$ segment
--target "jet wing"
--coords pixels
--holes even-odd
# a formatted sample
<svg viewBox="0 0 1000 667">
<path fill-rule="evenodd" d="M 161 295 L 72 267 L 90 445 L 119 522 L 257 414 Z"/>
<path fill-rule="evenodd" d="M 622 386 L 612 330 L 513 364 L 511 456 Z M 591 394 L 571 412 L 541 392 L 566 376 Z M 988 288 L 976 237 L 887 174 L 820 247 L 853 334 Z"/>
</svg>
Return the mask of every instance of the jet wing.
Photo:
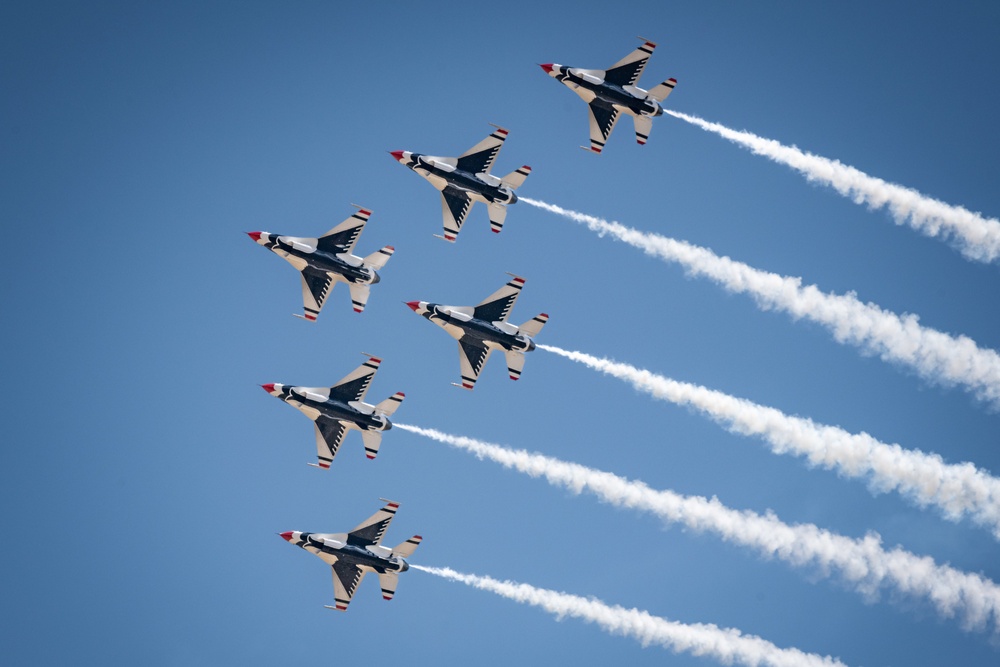
<svg viewBox="0 0 1000 667">
<path fill-rule="evenodd" d="M 457 168 L 473 174 L 480 173 L 489 173 L 502 145 L 508 134 L 507 129 L 497 128 L 493 133 L 460 156 L 457 161 Z"/>
<path fill-rule="evenodd" d="M 352 251 L 371 214 L 370 210 L 360 208 L 357 212 L 343 222 L 333 228 L 317 240 L 317 248 L 327 252 L 348 252 Z"/>
<path fill-rule="evenodd" d="M 301 272 L 304 307 L 304 316 L 306 320 L 315 321 L 323 306 L 336 280 L 326 273 L 317 271 L 308 267 Z"/>
<path fill-rule="evenodd" d="M 480 346 L 475 344 L 459 341 L 459 352 L 461 369 L 462 387 L 469 390 L 473 389 L 480 373 L 490 355 L 491 349 L 484 346 Z"/>
<path fill-rule="evenodd" d="M 338 560 L 332 567 L 336 610 L 346 611 L 354 594 L 365 575 L 365 571 L 358 567 Z"/>
<path fill-rule="evenodd" d="M 348 429 L 345 425 L 338 421 L 320 417 L 314 422 L 316 437 L 318 464 L 321 468 L 328 469 L 340 446 Z"/>
<path fill-rule="evenodd" d="M 634 85 L 641 75 L 656 45 L 646 40 L 644 44 L 616 63 L 605 72 L 605 82 L 619 86 Z"/>
<path fill-rule="evenodd" d="M 602 152 L 604 146 L 619 116 L 619 111 L 612 106 L 601 104 L 596 101 L 588 104 L 590 124 L 590 150 L 597 153 Z"/>
<path fill-rule="evenodd" d="M 518 297 L 525 282 L 523 278 L 514 276 L 509 282 L 488 297 L 474 308 L 473 316 L 478 319 L 490 322 L 506 320 Z"/>
<path fill-rule="evenodd" d="M 462 191 L 447 186 L 442 192 L 443 223 L 445 239 L 451 242 L 455 241 L 473 203 L 472 199 Z"/>
<path fill-rule="evenodd" d="M 373 378 L 381 363 L 381 359 L 371 357 L 365 362 L 330 388 L 330 398 L 344 402 L 359 401 L 363 400 Z"/>
<path fill-rule="evenodd" d="M 380 543 L 394 516 L 399 506 L 397 502 L 386 501 L 386 505 L 374 514 L 353 529 L 347 534 L 348 544 L 365 548 Z"/>
</svg>

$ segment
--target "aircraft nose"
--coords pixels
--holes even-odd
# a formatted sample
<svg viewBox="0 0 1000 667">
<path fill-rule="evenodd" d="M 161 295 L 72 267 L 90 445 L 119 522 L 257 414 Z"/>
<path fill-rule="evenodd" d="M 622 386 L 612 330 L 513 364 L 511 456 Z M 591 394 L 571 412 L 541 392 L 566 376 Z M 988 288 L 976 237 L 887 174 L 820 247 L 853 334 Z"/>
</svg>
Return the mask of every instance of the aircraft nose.
<svg viewBox="0 0 1000 667">
<path fill-rule="evenodd" d="M 418 310 L 419 306 L 419 302 L 417 301 L 412 301 L 410 302 L 406 302 L 406 304 L 409 308 L 415 312 Z"/>
<path fill-rule="evenodd" d="M 551 74 L 551 73 L 553 69 L 553 64 L 549 63 L 550 64 L 540 64 L 540 66 L 547 74 Z"/>
<path fill-rule="evenodd" d="M 293 535 L 292 531 L 287 531 L 279 534 L 283 539 L 287 541 L 291 541 Z"/>
<path fill-rule="evenodd" d="M 269 384 L 264 384 L 260 385 L 267 393 L 272 394 L 274 391 L 275 384 L 273 383 L 267 383 Z"/>
<path fill-rule="evenodd" d="M 395 160 L 400 161 L 403 159 L 403 151 L 391 151 L 390 153 L 394 158 Z"/>
<path fill-rule="evenodd" d="M 262 233 L 258 231 L 254 231 L 256 232 L 247 232 L 248 236 L 256 242 L 259 242 Z"/>
</svg>

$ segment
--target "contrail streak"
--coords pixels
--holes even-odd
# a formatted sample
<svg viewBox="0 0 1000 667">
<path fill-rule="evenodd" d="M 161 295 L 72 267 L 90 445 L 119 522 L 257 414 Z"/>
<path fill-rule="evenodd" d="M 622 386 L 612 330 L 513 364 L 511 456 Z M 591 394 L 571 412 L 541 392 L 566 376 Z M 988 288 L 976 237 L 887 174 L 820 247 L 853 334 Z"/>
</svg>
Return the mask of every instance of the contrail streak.
<svg viewBox="0 0 1000 667">
<path fill-rule="evenodd" d="M 764 514 L 727 508 L 716 498 L 681 495 L 668 490 L 654 490 L 644 483 L 539 454 L 409 425 L 396 424 L 400 428 L 472 453 L 534 477 L 543 477 L 551 484 L 578 493 L 586 491 L 615 506 L 648 511 L 666 521 L 680 523 L 692 530 L 711 532 L 730 542 L 753 549 L 767 558 L 775 557 L 798 567 L 813 567 L 825 575 L 835 573 L 864 595 L 870 597 L 884 587 L 896 592 L 927 600 L 943 618 L 958 617 L 964 629 L 989 630 L 996 636 L 1000 633 L 1000 586 L 981 575 L 966 573 L 946 565 L 938 565 L 932 558 L 917 556 L 898 547 L 888 550 L 882 547 L 880 535 L 872 532 L 858 540 L 824 530 L 812 524 L 787 525 L 771 513 Z"/>
<path fill-rule="evenodd" d="M 716 255 L 709 249 L 655 234 L 643 232 L 620 224 L 543 202 L 522 197 L 520 201 L 581 223 L 600 235 L 607 234 L 662 260 L 681 264 L 690 275 L 707 277 L 734 293 L 750 293 L 761 308 L 782 310 L 797 318 L 805 318 L 828 327 L 839 342 L 852 344 L 879 356 L 884 360 L 906 365 L 928 380 L 948 385 L 960 385 L 994 407 L 1000 407 L 1000 357 L 995 350 L 979 348 L 973 340 L 965 336 L 955 337 L 920 325 L 918 316 L 911 314 L 898 315 L 871 303 L 863 303 L 852 293 L 838 295 L 821 292 L 815 285 L 802 286 L 801 278 L 784 276 L 756 269 L 746 264 Z"/>
<path fill-rule="evenodd" d="M 807 653 L 795 648 L 783 649 L 757 636 L 745 634 L 734 628 L 720 628 L 713 624 L 684 624 L 651 615 L 645 611 L 609 605 L 595 598 L 588 598 L 510 581 L 502 581 L 489 577 L 461 573 L 452 569 L 410 565 L 415 569 L 494 593 L 517 602 L 541 608 L 559 618 L 569 616 L 595 623 L 607 632 L 638 639 L 644 647 L 653 644 L 660 645 L 677 653 L 686 652 L 699 656 L 710 656 L 725 664 L 738 663 L 751 666 L 769 665 L 774 667 L 809 666 L 824 667 L 843 666 L 843 662 L 831 657 Z"/>
<path fill-rule="evenodd" d="M 928 236 L 953 239 L 965 257 L 983 262 L 991 262 L 1000 257 L 1000 221 L 926 196 L 915 190 L 884 181 L 838 161 L 821 157 L 745 131 L 737 131 L 682 112 L 663 110 L 668 114 L 708 131 L 717 134 L 758 154 L 796 170 L 809 180 L 833 187 L 838 193 L 873 210 L 887 207 L 897 225 L 906 224 Z"/>
<path fill-rule="evenodd" d="M 788 415 L 774 408 L 760 405 L 697 385 L 679 382 L 627 364 L 538 343 L 538 348 L 557 354 L 629 383 L 635 388 L 659 399 L 697 409 L 732 432 L 744 435 L 758 435 L 770 443 L 772 452 L 779 454 L 792 453 L 806 457 L 810 464 L 832 469 L 848 477 L 867 477 L 873 490 L 880 492 L 897 490 L 920 506 L 935 505 L 950 519 L 956 521 L 967 515 L 975 522 L 988 528 L 1000 540 L 1000 480 L 977 468 L 971 463 L 947 464 L 939 455 L 904 449 L 900 445 L 883 443 L 866 433 L 852 434 L 838 427 L 816 424 L 812 420 Z"/>
</svg>

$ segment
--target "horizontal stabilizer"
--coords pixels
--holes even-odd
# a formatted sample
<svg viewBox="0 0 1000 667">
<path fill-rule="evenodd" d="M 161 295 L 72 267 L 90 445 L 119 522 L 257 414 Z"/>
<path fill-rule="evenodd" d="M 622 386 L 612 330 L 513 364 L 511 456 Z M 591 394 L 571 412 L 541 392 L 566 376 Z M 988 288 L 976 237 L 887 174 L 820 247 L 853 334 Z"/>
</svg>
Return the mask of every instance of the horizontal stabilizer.
<svg viewBox="0 0 1000 667">
<path fill-rule="evenodd" d="M 352 306 L 355 312 L 360 313 L 364 310 L 370 295 L 370 289 L 369 285 L 350 283 L 349 288 L 352 302 Z"/>
<path fill-rule="evenodd" d="M 507 213 L 507 209 L 505 205 L 496 203 L 491 203 L 488 207 L 491 229 L 495 233 L 499 233 L 502 229 Z"/>
<path fill-rule="evenodd" d="M 659 102 L 663 102 L 673 90 L 677 83 L 676 79 L 671 78 L 666 81 L 656 86 L 647 92 L 648 94 Z"/>
<path fill-rule="evenodd" d="M 405 397 L 404 392 L 398 392 L 386 399 L 375 406 L 375 411 L 390 417 L 396 410 L 404 399 Z"/>
<path fill-rule="evenodd" d="M 394 246 L 386 246 L 381 249 L 367 256 L 363 260 L 364 264 L 376 270 L 382 269 L 394 252 Z"/>
<path fill-rule="evenodd" d="M 641 145 L 645 145 L 648 139 L 652 126 L 652 119 L 647 116 L 635 116 L 634 119 L 635 130 L 637 143 Z"/>
<path fill-rule="evenodd" d="M 502 177 L 501 181 L 512 189 L 516 189 L 522 185 L 531 172 L 531 167 L 526 165 L 525 165 Z"/>
<path fill-rule="evenodd" d="M 422 536 L 418 535 L 414 535 L 414 536 L 396 546 L 392 550 L 392 556 L 406 558 L 410 557 L 415 550 L 420 544 L 422 540 Z"/>
<path fill-rule="evenodd" d="M 385 600 L 391 600 L 394 596 L 398 583 L 398 574 L 395 572 L 378 573 L 379 582 L 381 589 L 382 595 Z"/>
<path fill-rule="evenodd" d="M 547 322 L 549 318 L 548 314 L 543 313 L 538 315 L 522 325 L 518 329 L 519 333 L 533 338 L 538 335 L 543 327 Z"/>
<path fill-rule="evenodd" d="M 364 445 L 367 458 L 374 459 L 378 453 L 382 438 L 382 433 L 378 431 L 362 431 L 361 435 Z"/>
<path fill-rule="evenodd" d="M 516 351 L 505 351 L 505 355 L 509 373 L 510 380 L 519 380 L 524 364 L 525 358 L 523 353 Z"/>
</svg>

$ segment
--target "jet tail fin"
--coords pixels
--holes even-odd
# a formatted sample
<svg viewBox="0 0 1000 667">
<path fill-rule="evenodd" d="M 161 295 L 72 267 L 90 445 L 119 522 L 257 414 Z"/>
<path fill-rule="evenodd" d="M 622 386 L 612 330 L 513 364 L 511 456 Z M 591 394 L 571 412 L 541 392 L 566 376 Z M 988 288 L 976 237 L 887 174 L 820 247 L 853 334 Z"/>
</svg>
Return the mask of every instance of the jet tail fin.
<svg viewBox="0 0 1000 667">
<path fill-rule="evenodd" d="M 507 213 L 507 209 L 505 205 L 496 203 L 490 203 L 488 207 L 491 229 L 495 233 L 499 233 L 502 229 Z"/>
<path fill-rule="evenodd" d="M 414 536 L 396 546 L 392 550 L 392 556 L 406 558 L 410 557 L 415 550 L 420 544 L 422 540 L 422 536 L 418 535 L 414 535 Z"/>
<path fill-rule="evenodd" d="M 512 189 L 516 189 L 522 185 L 531 172 L 531 166 L 524 165 L 500 179 L 506 185 Z"/>
<path fill-rule="evenodd" d="M 363 263 L 377 270 L 382 269 L 394 252 L 394 246 L 386 246 L 381 249 L 367 256 L 363 259 Z"/>
<path fill-rule="evenodd" d="M 548 322 L 549 317 L 546 313 L 541 313 L 519 327 L 518 332 L 533 338 L 538 335 L 543 327 Z"/>
<path fill-rule="evenodd" d="M 386 399 L 375 406 L 375 411 L 390 417 L 396 410 L 404 399 L 406 395 L 402 392 L 398 392 Z"/>
<path fill-rule="evenodd" d="M 648 91 L 648 94 L 659 102 L 663 102 L 668 96 L 677 84 L 677 79 L 671 78 L 656 86 Z"/>
</svg>

